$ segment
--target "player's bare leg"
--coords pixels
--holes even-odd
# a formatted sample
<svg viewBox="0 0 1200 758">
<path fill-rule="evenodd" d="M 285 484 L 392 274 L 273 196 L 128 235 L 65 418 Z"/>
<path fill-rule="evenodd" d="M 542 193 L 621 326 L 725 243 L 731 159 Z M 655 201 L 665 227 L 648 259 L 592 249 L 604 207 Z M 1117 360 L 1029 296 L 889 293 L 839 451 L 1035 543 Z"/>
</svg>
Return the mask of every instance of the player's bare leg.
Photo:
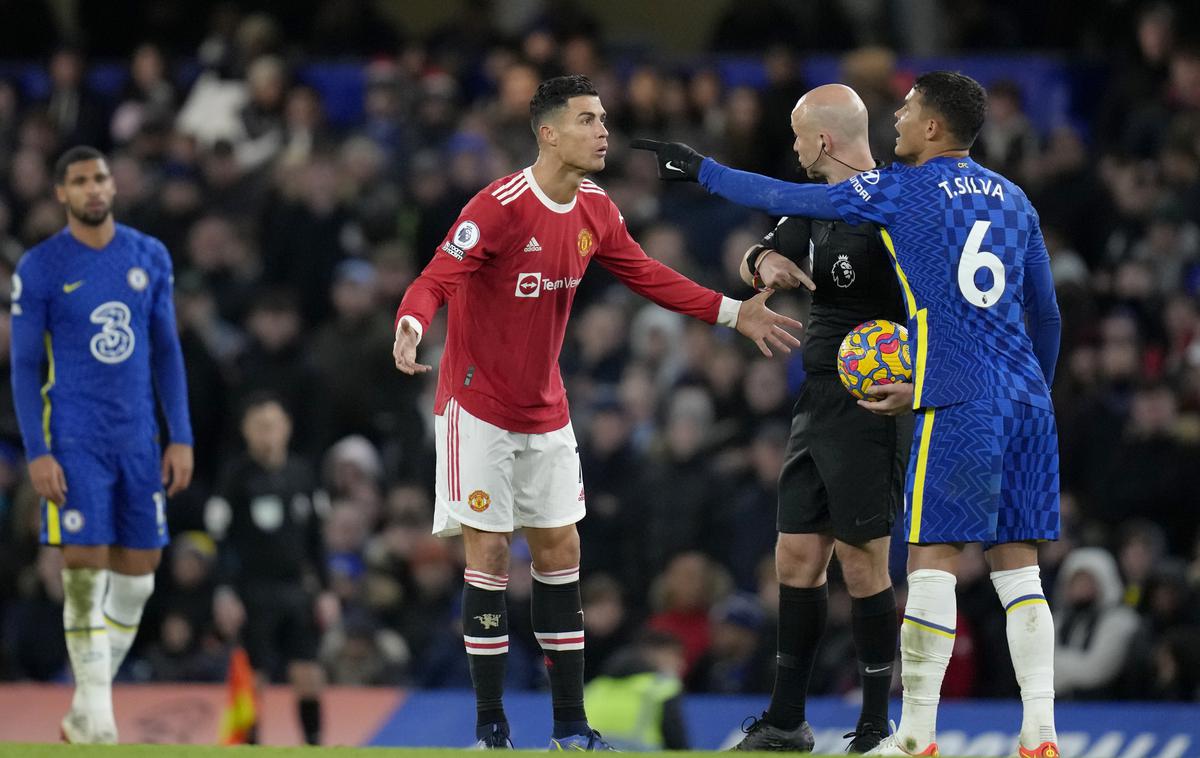
<svg viewBox="0 0 1200 758">
<path fill-rule="evenodd" d="M 511 747 L 508 724 L 502 703 L 503 687 L 508 651 L 508 617 L 505 599 L 512 533 L 486 532 L 462 525 L 466 561 L 462 619 L 464 638 L 477 705 L 476 735 L 479 747 L 492 748 Z"/>
<path fill-rule="evenodd" d="M 319 663 L 315 661 L 292 661 L 288 667 L 288 676 L 297 700 L 298 715 L 306 743 L 310 745 L 319 745 L 321 741 L 321 710 L 320 695 L 324 685 L 324 673 Z"/>
<path fill-rule="evenodd" d="M 991 577 L 1007 616 L 1007 635 L 1011 658 L 1021 691 L 1023 710 L 1019 751 L 1022 758 L 1056 758 L 1058 753 L 1054 714 L 1053 663 L 1055 636 L 1051 612 L 1043 592 L 1037 560 L 1037 546 L 1032 541 L 998 545 L 987 551 L 986 556 L 992 570 Z"/>
<path fill-rule="evenodd" d="M 110 650 L 110 673 L 114 679 L 136 637 L 144 607 L 154 590 L 154 574 L 161 560 L 162 549 L 137 549 L 113 546 L 109 549 L 109 583 L 103 606 L 104 621 L 107 627 Z"/>
<path fill-rule="evenodd" d="M 955 642 L 957 609 L 955 568 L 963 545 L 955 544 L 909 544 L 908 599 L 901 628 L 901 644 L 903 699 L 901 720 L 895 734 L 884 740 L 871 754 L 896 755 L 936 755 L 936 720 L 942 682 Z"/>
<path fill-rule="evenodd" d="M 108 565 L 109 551 L 107 546 L 64 545 L 62 549 L 65 567 L 62 571 L 64 591 L 64 633 L 75 681 L 75 688 L 71 707 L 61 724 L 63 738 L 70 743 L 116 743 L 117 737 L 111 695 L 110 646 L 103 614 L 103 604 L 109 577 Z"/>
<path fill-rule="evenodd" d="M 532 621 L 535 634 L 543 651 L 551 686 L 554 724 L 551 747 L 559 749 L 608 749 L 587 723 L 583 697 L 584 649 L 583 615 L 579 584 L 580 541 L 575 524 L 551 528 L 525 528 L 532 557 Z"/>
<path fill-rule="evenodd" d="M 888 733 L 888 702 L 893 674 L 898 633 L 896 600 L 888 571 L 890 537 L 884 536 L 857 545 L 838 540 L 835 549 L 851 599 L 851 620 L 863 693 L 861 713 L 849 749 L 850 753 L 863 753 L 877 746 Z"/>
</svg>

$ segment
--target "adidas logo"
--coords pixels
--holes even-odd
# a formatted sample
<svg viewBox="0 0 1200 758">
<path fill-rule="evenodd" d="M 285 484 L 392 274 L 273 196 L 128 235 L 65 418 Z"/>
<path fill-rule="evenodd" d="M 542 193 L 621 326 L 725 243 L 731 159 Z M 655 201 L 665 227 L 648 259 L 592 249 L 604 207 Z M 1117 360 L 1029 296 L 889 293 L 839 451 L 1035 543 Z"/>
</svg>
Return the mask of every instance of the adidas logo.
<svg viewBox="0 0 1200 758">
<path fill-rule="evenodd" d="M 537 242 L 536 237 L 531 237 L 529 241 L 525 247 L 524 246 L 523 252 L 540 252 L 542 248 L 538 241 Z"/>
</svg>

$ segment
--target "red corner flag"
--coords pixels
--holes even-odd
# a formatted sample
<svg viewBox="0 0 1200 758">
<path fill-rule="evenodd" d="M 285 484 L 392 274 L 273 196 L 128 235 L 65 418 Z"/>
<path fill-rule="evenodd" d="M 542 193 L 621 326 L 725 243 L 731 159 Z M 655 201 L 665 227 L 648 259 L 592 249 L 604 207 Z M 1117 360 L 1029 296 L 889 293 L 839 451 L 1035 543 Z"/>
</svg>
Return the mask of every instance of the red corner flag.
<svg viewBox="0 0 1200 758">
<path fill-rule="evenodd" d="M 222 715 L 220 726 L 219 741 L 221 745 L 247 744 L 256 725 L 257 709 L 254 673 L 244 648 L 239 647 L 232 650 L 227 680 L 228 686 L 227 705 Z"/>
</svg>

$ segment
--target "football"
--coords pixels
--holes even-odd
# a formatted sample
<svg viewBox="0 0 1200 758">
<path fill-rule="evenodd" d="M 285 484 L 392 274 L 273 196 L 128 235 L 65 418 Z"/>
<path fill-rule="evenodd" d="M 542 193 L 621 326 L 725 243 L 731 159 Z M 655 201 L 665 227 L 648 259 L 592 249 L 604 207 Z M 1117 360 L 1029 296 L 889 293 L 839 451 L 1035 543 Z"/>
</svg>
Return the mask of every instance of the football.
<svg viewBox="0 0 1200 758">
<path fill-rule="evenodd" d="M 872 385 L 911 381 L 913 371 L 911 353 L 907 329 L 903 326 L 887 320 L 872 320 L 859 325 L 849 332 L 843 340 L 838 351 L 838 374 L 844 386 L 853 396 L 862 399 L 867 397 L 866 392 Z"/>
</svg>

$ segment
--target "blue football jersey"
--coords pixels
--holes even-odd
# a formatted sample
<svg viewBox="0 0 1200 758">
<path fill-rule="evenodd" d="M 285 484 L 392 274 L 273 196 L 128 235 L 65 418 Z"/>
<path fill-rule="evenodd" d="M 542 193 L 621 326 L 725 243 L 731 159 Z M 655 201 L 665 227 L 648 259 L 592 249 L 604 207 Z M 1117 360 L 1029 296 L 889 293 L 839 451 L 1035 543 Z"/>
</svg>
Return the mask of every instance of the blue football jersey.
<svg viewBox="0 0 1200 758">
<path fill-rule="evenodd" d="M 77 448 L 120 449 L 143 446 L 158 433 L 155 412 L 155 386 L 160 392 L 172 442 L 192 443 L 186 404 L 186 389 L 172 303 L 172 262 L 162 242 L 119 224 L 114 237 L 102 250 L 84 246 L 65 229 L 25 253 L 12 280 L 13 390 L 27 454 L 31 459 L 52 450 Z"/>
<path fill-rule="evenodd" d="M 1049 409 L 1049 391 L 1024 322 L 1025 273 L 1028 266 L 1049 261 L 1036 213 L 1023 192 L 1013 182 L 967 158 L 943 157 L 915 166 L 896 164 L 884 169 L 867 171 L 826 189 L 837 212 L 850 223 L 870 222 L 880 225 L 905 297 L 914 349 L 914 407 L 949 405 L 981 397 L 998 397 Z"/>
</svg>

